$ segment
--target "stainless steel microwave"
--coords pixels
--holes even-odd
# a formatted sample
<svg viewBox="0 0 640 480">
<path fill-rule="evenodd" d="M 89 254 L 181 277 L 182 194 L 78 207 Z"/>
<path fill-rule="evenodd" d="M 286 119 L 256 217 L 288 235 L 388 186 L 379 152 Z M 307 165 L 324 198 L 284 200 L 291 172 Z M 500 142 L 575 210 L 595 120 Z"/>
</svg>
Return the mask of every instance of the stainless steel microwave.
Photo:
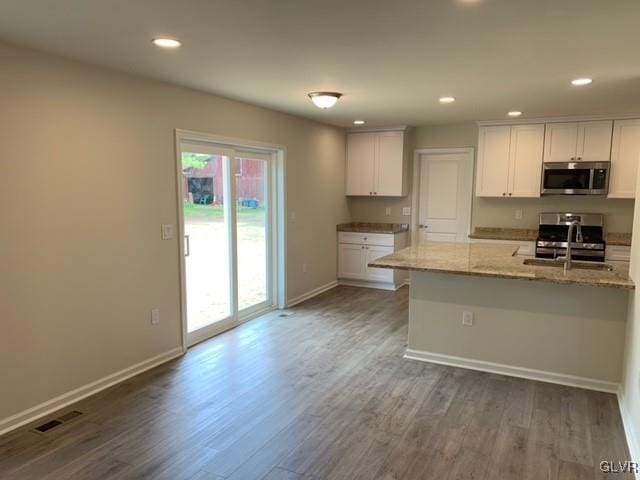
<svg viewBox="0 0 640 480">
<path fill-rule="evenodd" d="M 607 195 L 608 189 L 610 162 L 551 162 L 543 164 L 543 170 L 541 186 L 541 194 L 570 195 Z"/>
</svg>

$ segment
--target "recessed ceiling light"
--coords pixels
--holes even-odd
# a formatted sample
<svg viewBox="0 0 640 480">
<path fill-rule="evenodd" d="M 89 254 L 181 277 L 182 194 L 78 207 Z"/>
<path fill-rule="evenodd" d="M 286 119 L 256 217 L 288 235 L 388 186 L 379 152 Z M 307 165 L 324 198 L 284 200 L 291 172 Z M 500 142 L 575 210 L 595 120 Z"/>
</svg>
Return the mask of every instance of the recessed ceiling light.
<svg viewBox="0 0 640 480">
<path fill-rule="evenodd" d="M 511 117 L 517 117 L 522 115 L 522 112 L 520 111 L 509 111 L 507 115 Z"/>
<path fill-rule="evenodd" d="M 365 124 L 365 121 L 363 120 L 355 120 L 353 123 L 356 125 L 361 125 Z"/>
<path fill-rule="evenodd" d="M 590 78 L 578 78 L 571 81 L 571 84 L 575 86 L 582 86 L 591 84 L 593 80 Z"/>
<path fill-rule="evenodd" d="M 153 44 L 159 47 L 164 48 L 172 49 L 177 48 L 181 46 L 181 42 L 175 39 L 163 37 L 159 37 L 161 38 L 154 38 L 152 41 Z"/>
<path fill-rule="evenodd" d="M 343 94 L 336 92 L 312 92 L 308 94 L 308 96 L 317 108 L 326 109 L 333 107 L 336 104 L 338 100 Z"/>
<path fill-rule="evenodd" d="M 439 100 L 440 103 L 451 103 L 455 101 L 455 98 L 451 96 L 443 96 L 445 97 L 440 97 Z"/>
</svg>

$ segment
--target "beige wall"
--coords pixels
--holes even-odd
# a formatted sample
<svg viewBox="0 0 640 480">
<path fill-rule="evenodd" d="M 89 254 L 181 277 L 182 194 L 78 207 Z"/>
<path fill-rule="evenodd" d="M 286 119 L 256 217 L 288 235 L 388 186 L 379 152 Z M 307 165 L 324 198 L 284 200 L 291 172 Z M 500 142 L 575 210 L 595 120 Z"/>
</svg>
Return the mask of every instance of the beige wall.
<svg viewBox="0 0 640 480">
<path fill-rule="evenodd" d="M 425 272 L 412 272 L 410 297 L 408 349 L 571 376 L 576 376 L 609 383 L 612 390 L 621 378 L 627 310 L 628 292 L 620 289 L 557 284 L 506 279 L 454 275 Z M 463 326 L 461 322 L 463 311 L 473 312 L 473 326 Z"/>
<path fill-rule="evenodd" d="M 3 393 L 0 397 L 0 420 L 13 414 L 180 345 L 178 264 L 178 240 L 161 241 L 160 224 L 177 222 L 174 129 L 179 128 L 284 145 L 287 149 L 287 208 L 296 212 L 296 221 L 287 223 L 288 298 L 292 298 L 336 279 L 335 224 L 350 220 L 344 193 L 344 131 L 304 119 L 183 88 L 105 70 L 1 43 L 2 70 L 0 74 L 0 136 L 2 148 L 0 183 L 0 251 L 3 255 L 0 282 L 1 327 L 0 372 Z M 161 324 L 151 327 L 148 312 L 154 307 L 161 309 Z M 307 264 L 308 273 L 302 273 L 302 262 Z"/>
<path fill-rule="evenodd" d="M 623 232 L 631 232 L 633 213 L 633 200 L 613 200 L 597 198 L 573 197 L 547 197 L 528 199 L 479 198 L 474 196 L 472 207 L 472 227 L 480 226 L 514 228 L 538 228 L 538 213 L 545 211 L 571 211 L 605 213 L 605 225 L 608 231 Z M 415 149 L 436 148 L 471 147 L 477 150 L 478 128 L 475 123 L 419 127 L 415 129 Z M 349 202 L 352 219 L 356 221 L 386 221 L 408 223 L 410 218 L 401 216 L 402 207 L 411 205 L 411 195 L 404 198 L 387 199 L 383 198 L 353 197 Z M 385 207 L 392 207 L 392 216 L 385 216 Z M 515 210 L 522 210 L 522 219 L 515 219 Z"/>
</svg>

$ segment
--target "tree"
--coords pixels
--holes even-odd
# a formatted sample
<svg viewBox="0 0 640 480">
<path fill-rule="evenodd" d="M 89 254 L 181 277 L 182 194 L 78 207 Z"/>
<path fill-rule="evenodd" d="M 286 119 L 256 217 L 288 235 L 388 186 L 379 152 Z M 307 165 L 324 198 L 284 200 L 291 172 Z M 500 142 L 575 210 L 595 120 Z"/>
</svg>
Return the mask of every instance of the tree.
<svg viewBox="0 0 640 480">
<path fill-rule="evenodd" d="M 201 169 L 205 167 L 207 163 L 211 160 L 211 156 L 206 154 L 202 154 L 186 152 L 182 152 L 182 164 L 183 170 L 190 168 Z"/>
</svg>

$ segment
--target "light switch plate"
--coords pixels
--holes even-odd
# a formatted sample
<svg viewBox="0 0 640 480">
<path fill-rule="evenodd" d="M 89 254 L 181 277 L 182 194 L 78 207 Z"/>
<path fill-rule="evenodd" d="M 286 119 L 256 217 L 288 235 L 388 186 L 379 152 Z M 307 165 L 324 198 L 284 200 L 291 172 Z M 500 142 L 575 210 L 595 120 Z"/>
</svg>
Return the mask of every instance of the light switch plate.
<svg viewBox="0 0 640 480">
<path fill-rule="evenodd" d="M 519 219 L 518 220 L 522 219 L 523 215 L 522 209 L 516 209 L 515 212 L 515 219 Z"/>
<path fill-rule="evenodd" d="M 160 323 L 160 310 L 156 308 L 151 310 L 151 323 L 152 325 L 156 325 Z"/>
<path fill-rule="evenodd" d="M 466 326 L 472 326 L 473 324 L 473 312 L 468 311 L 464 311 L 462 317 L 462 324 Z"/>
<path fill-rule="evenodd" d="M 390 207 L 386 207 L 385 210 L 385 215 L 389 216 L 390 214 L 391 216 L 391 209 Z"/>
<path fill-rule="evenodd" d="M 402 213 L 404 216 L 408 216 L 411 215 L 411 207 L 403 207 L 402 212 Z"/>
<path fill-rule="evenodd" d="M 162 229 L 161 227 L 162 235 L 162 240 L 168 240 L 173 238 L 174 236 L 174 228 L 173 224 L 162 224 Z"/>
</svg>

